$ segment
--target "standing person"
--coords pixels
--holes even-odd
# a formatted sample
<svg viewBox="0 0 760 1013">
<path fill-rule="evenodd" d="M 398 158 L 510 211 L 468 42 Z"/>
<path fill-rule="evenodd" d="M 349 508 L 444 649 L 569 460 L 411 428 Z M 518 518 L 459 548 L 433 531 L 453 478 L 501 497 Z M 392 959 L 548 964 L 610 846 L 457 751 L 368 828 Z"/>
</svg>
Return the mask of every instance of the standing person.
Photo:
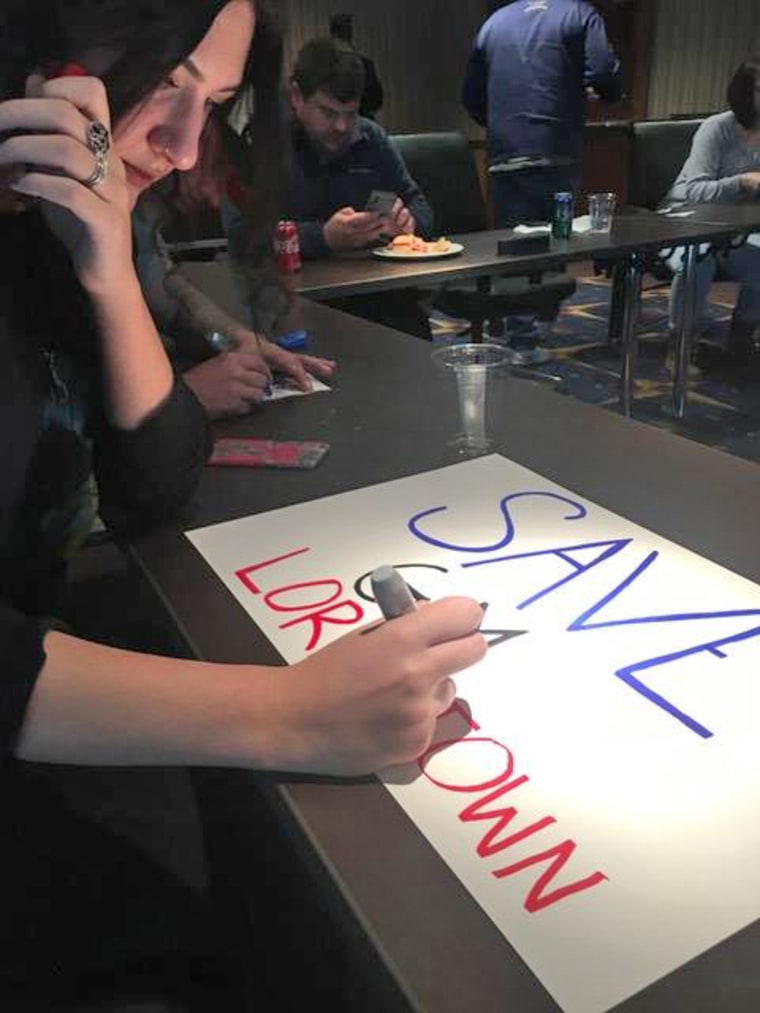
<svg viewBox="0 0 760 1013">
<path fill-rule="evenodd" d="M 728 110 L 706 118 L 696 131 L 688 157 L 665 199 L 665 203 L 689 202 L 741 203 L 760 199 L 760 56 L 742 63 L 733 74 L 727 89 Z M 755 366 L 760 363 L 760 235 L 755 234 L 743 245 L 722 255 L 723 274 L 741 285 L 734 310 L 727 346 L 723 349 L 708 341 L 700 342 L 695 350 L 696 365 L 706 369 L 722 367 L 745 368 L 752 360 Z M 696 264 L 696 285 L 695 328 L 698 333 L 709 334 L 712 324 L 708 306 L 709 289 L 717 267 L 715 255 L 709 255 Z M 684 295 L 683 280 L 683 250 L 678 250 L 671 256 L 669 263 L 675 274 L 670 293 L 670 329 L 674 329 Z"/>
<path fill-rule="evenodd" d="M 63 558 L 82 529 L 90 469 L 95 469 L 104 517 L 125 531 L 170 521 L 194 486 L 210 447 L 206 416 L 196 398 L 173 372 L 134 273 L 130 213 L 140 195 L 163 178 L 194 166 L 209 119 L 225 121 L 230 105 L 249 89 L 253 32 L 268 13 L 265 0 L 161 0 L 6 0 L 0 37 L 0 183 L 23 201 L 0 219 L 6 257 L 0 282 L 0 415 L 3 421 L 0 496 L 0 651 L 3 660 L 0 729 L 3 829 L 0 840 L 0 1006 L 51 1002 L 61 1009 L 105 989 L 112 996 L 130 959 L 141 964 L 187 951 L 194 905 L 182 902 L 180 887 L 143 875 L 144 865 L 124 841 L 105 841 L 89 823 L 36 792 L 25 776 L 31 764 L 198 765 L 355 774 L 411 759 L 427 747 L 438 715 L 450 707 L 455 691 L 450 675 L 484 655 L 485 641 L 475 630 L 483 612 L 469 599 L 446 599 L 379 627 L 370 638 L 357 631 L 285 670 L 268 666 L 209 664 L 131 652 L 83 640 L 49 620 L 59 606 L 54 593 Z M 236 1009 L 219 995 L 198 1009 Z"/>
<path fill-rule="evenodd" d="M 384 103 L 384 90 L 376 70 L 374 61 L 364 53 L 357 50 L 364 66 L 365 82 L 359 106 L 359 115 L 366 118 L 374 119 Z M 339 13 L 331 16 L 329 29 L 331 37 L 335 38 L 353 47 L 353 15 L 346 13 Z"/>
<path fill-rule="evenodd" d="M 588 89 L 607 102 L 620 96 L 620 65 L 610 46 L 602 16 L 587 0 L 514 0 L 491 15 L 480 28 L 467 66 L 462 102 L 475 121 L 487 129 L 489 163 L 508 170 L 491 175 L 491 191 L 495 226 L 506 227 L 529 221 L 551 221 L 554 193 L 563 191 L 577 194 L 580 183 L 587 96 Z M 522 344 L 535 343 L 535 321 Z"/>
</svg>

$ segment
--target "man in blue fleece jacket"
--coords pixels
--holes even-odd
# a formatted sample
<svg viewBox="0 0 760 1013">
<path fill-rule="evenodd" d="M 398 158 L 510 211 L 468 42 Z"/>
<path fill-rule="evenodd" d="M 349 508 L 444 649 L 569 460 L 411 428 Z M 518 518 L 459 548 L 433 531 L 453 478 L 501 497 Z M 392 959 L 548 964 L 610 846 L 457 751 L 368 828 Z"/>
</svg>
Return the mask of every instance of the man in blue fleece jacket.
<svg viewBox="0 0 760 1013">
<path fill-rule="evenodd" d="M 487 129 L 490 165 L 501 164 L 510 171 L 492 175 L 492 191 L 496 224 L 511 225 L 527 219 L 550 220 L 553 193 L 560 191 L 577 192 L 580 181 L 585 115 L 588 89 L 606 102 L 620 98 L 620 64 L 610 46 L 602 16 L 587 0 L 514 0 L 495 12 L 480 28 L 468 65 L 462 99 L 471 116 Z"/>
<path fill-rule="evenodd" d="M 620 96 L 620 65 L 609 44 L 603 19 L 597 10 L 585 0 L 513 0 L 490 16 L 479 30 L 467 67 L 462 100 L 470 115 L 487 130 L 489 163 L 500 170 L 491 174 L 491 195 L 495 224 L 501 228 L 532 221 L 551 221 L 554 194 L 560 191 L 577 193 L 580 183 L 587 96 L 588 91 L 609 102 Z M 507 341 L 525 364 L 541 364 L 552 356 L 539 345 L 539 328 L 533 316 L 507 318 Z"/>
</svg>

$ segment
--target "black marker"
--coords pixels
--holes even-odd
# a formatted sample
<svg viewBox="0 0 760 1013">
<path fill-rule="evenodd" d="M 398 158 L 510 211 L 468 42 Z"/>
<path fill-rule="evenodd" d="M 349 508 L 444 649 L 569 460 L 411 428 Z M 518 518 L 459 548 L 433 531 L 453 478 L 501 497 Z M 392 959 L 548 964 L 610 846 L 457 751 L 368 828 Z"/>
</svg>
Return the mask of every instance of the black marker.
<svg viewBox="0 0 760 1013">
<path fill-rule="evenodd" d="M 392 566 L 384 565 L 375 569 L 371 576 L 371 584 L 374 596 L 386 621 L 415 611 L 416 607 L 414 598 L 407 584 L 401 575 Z"/>
</svg>

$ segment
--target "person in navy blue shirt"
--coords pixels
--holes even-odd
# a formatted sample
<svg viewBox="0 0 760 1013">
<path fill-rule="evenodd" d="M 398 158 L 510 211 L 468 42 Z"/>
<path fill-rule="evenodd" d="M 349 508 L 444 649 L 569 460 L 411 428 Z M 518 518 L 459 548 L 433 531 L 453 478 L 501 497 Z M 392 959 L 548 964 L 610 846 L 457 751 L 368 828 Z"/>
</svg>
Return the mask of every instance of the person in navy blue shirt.
<svg viewBox="0 0 760 1013">
<path fill-rule="evenodd" d="M 391 237 L 403 232 L 429 235 L 433 224 L 432 210 L 381 126 L 358 114 L 366 76 L 360 55 L 338 39 L 325 37 L 310 40 L 298 54 L 292 75 L 290 96 L 293 115 L 292 125 L 293 147 L 287 212 L 298 224 L 302 254 L 307 260 L 376 244 L 382 234 Z M 362 210 L 374 189 L 394 192 L 397 196 L 396 205 L 388 218 Z"/>
<path fill-rule="evenodd" d="M 579 190 L 587 96 L 589 89 L 605 102 L 620 98 L 620 65 L 610 46 L 602 16 L 587 0 L 514 0 L 491 15 L 479 30 L 468 64 L 463 93 L 463 103 L 474 120 L 487 128 L 490 166 L 501 164 L 508 170 L 491 176 L 495 223 L 505 227 L 528 219 L 550 221 L 553 193 Z"/>
<path fill-rule="evenodd" d="M 487 130 L 489 163 L 492 170 L 490 177 L 494 223 L 500 228 L 533 221 L 551 221 L 554 193 L 579 191 L 584 129 L 588 91 L 609 102 L 620 96 L 620 65 L 608 42 L 604 21 L 598 11 L 586 0 L 513 0 L 490 16 L 479 31 L 469 60 L 463 90 L 463 102 L 470 115 Z M 537 365 L 551 358 L 550 352 L 538 344 L 542 335 L 534 316 L 507 317 L 507 342 L 521 364 Z M 489 337 L 500 338 L 505 323 L 489 323 Z"/>
</svg>

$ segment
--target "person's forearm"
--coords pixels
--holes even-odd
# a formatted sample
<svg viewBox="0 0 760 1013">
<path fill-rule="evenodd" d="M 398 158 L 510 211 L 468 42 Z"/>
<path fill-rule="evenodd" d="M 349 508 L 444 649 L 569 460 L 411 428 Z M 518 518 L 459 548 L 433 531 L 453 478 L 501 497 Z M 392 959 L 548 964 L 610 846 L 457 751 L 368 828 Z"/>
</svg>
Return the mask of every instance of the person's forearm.
<svg viewBox="0 0 760 1013">
<path fill-rule="evenodd" d="M 721 203 L 731 203 L 741 199 L 743 192 L 740 175 L 719 179 L 693 178 L 684 181 L 684 197 L 686 201 L 695 203 L 710 202 Z"/>
<path fill-rule="evenodd" d="M 34 685 L 15 744 L 15 756 L 24 760 L 73 764 L 238 766 L 259 769 L 356 776 L 415 759 L 428 747 L 438 717 L 450 707 L 456 691 L 451 676 L 484 658 L 488 645 L 479 631 L 483 611 L 474 600 L 452 596 L 376 627 L 372 638 L 360 627 L 290 666 L 222 665 L 137 654 L 79 640 L 63 633 L 49 632 L 44 641 L 46 658 Z"/>
<path fill-rule="evenodd" d="M 279 723 L 280 704 L 277 686 L 282 674 L 273 668 L 208 664 L 134 653 L 85 641 L 53 631 L 44 639 L 47 659 L 35 685 L 16 750 L 18 759 L 68 764 L 245 766 L 267 769 L 278 762 L 273 746 Z"/>
<path fill-rule="evenodd" d="M 163 345 L 145 301 L 137 278 L 133 274 L 115 296 L 101 297 L 93 300 L 94 313 L 100 334 L 106 409 L 109 421 L 119 429 L 136 429 L 152 411 L 166 399 L 174 384 L 174 375 Z"/>
<path fill-rule="evenodd" d="M 194 286 L 178 267 L 167 275 L 165 287 L 180 304 L 176 322 L 180 328 L 199 338 L 204 337 L 210 332 L 215 331 L 225 335 L 238 345 L 243 333 L 250 333 L 250 328 L 226 312 Z"/>
</svg>

